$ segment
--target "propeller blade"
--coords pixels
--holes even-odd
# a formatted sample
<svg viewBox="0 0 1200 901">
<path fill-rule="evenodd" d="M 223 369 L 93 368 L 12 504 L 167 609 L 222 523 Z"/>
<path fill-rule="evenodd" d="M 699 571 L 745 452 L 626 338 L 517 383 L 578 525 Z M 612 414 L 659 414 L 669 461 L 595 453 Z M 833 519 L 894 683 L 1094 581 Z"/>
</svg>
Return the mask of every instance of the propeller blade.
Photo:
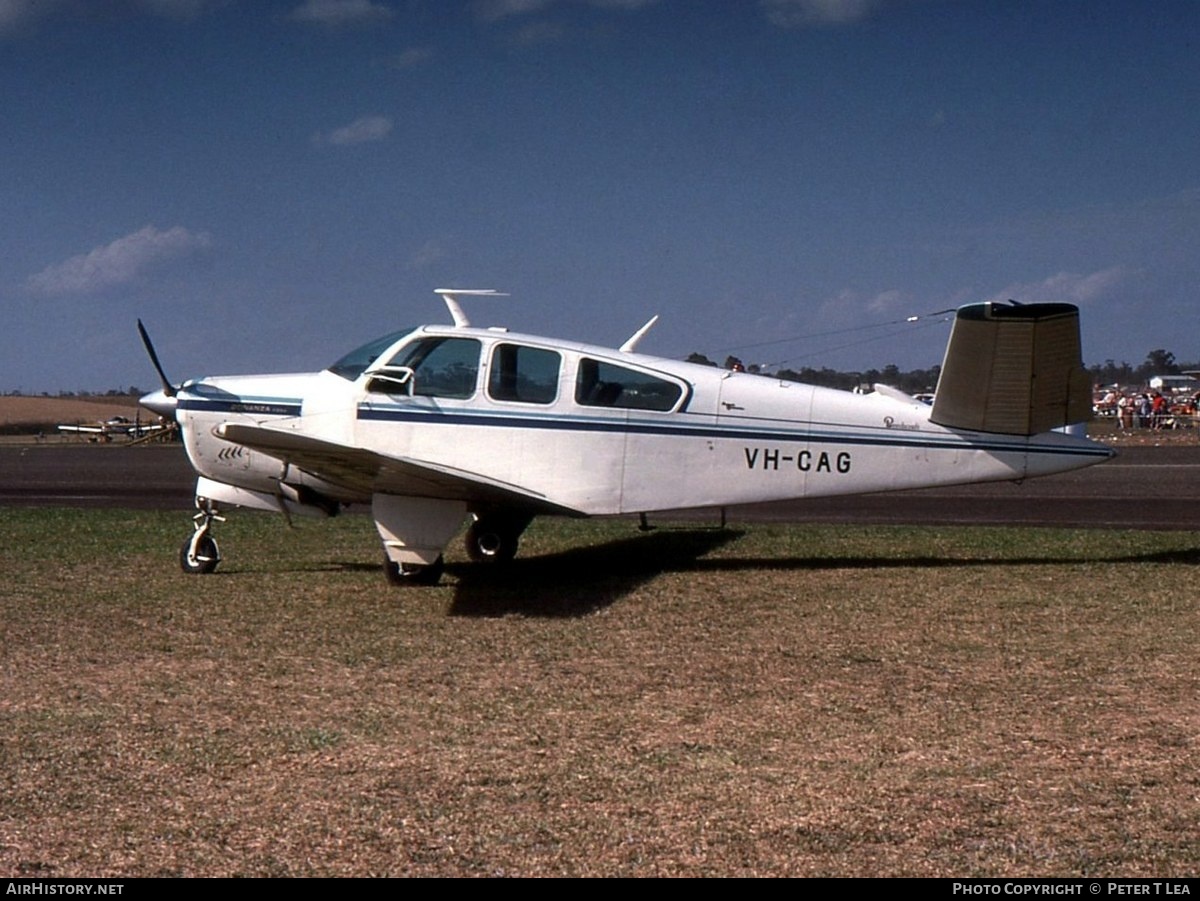
<svg viewBox="0 0 1200 901">
<path fill-rule="evenodd" d="M 163 394 L 167 397 L 175 397 L 177 389 L 167 377 L 161 364 L 147 331 L 139 317 L 137 321 L 137 327 L 144 346 L 160 378 Z"/>
</svg>

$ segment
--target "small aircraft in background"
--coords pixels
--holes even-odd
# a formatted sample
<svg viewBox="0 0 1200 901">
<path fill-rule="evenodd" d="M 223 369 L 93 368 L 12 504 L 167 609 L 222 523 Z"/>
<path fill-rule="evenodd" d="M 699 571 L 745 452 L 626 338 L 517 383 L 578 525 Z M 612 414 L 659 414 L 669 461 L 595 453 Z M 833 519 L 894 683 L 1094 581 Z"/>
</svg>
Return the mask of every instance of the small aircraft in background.
<svg viewBox="0 0 1200 901">
<path fill-rule="evenodd" d="M 1081 359 L 1077 308 L 1068 304 L 978 303 L 958 309 L 932 406 L 885 385 L 863 395 L 640 354 L 635 348 L 656 321 L 656 316 L 617 349 L 472 326 L 459 300 L 497 292 L 439 289 L 453 322 L 391 332 L 352 351 L 321 372 L 193 379 L 176 386 L 168 380 L 142 322 L 138 329 L 164 387 L 141 398 L 141 405 L 177 422 L 197 478 L 195 529 L 179 551 L 185 572 L 211 573 L 221 559 L 211 528 L 226 506 L 330 517 L 350 503 L 369 504 L 384 549 L 386 574 L 395 582 L 436 584 L 442 572 L 444 550 L 466 521 L 467 554 L 475 561 L 501 563 L 514 557 L 522 533 L 536 515 L 583 516 L 655 512 L 1035 477 L 1091 465 L 1110 458 L 1112 451 L 1083 437 L 1092 397 Z"/>
<path fill-rule="evenodd" d="M 143 423 L 139 420 L 134 422 L 123 416 L 115 416 L 92 424 L 59 424 L 55 427 L 59 432 L 90 436 L 89 440 L 108 442 L 115 437 L 138 439 L 158 433 L 168 427 L 161 423 Z"/>
</svg>

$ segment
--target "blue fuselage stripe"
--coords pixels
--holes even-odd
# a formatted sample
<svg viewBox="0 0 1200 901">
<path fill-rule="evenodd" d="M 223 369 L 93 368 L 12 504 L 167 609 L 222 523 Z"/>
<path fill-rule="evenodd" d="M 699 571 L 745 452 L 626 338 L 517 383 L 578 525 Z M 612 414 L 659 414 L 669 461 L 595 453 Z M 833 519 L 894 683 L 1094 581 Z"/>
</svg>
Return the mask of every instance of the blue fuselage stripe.
<svg viewBox="0 0 1200 901">
<path fill-rule="evenodd" d="M 289 399 L 249 398 L 229 398 L 220 400 L 189 398 L 180 397 L 176 409 L 194 411 L 234 413 L 265 415 L 296 416 L 301 415 L 301 402 Z"/>
<path fill-rule="evenodd" d="M 1018 439 L 1010 442 L 994 440 L 968 441 L 952 438 L 943 439 L 902 437 L 893 430 L 876 436 L 870 434 L 754 427 L 742 425 L 721 425 L 656 422 L 617 419 L 609 420 L 576 418 L 561 416 L 532 417 L 508 414 L 488 414 L 439 411 L 431 412 L 359 406 L 358 419 L 367 421 L 513 428 L 583 432 L 598 432 L 761 441 L 791 441 L 860 446 L 927 448 L 947 450 L 980 450 L 1005 453 L 1035 453 L 1106 458 L 1112 454 L 1107 448 L 1054 445 L 1028 445 Z"/>
<path fill-rule="evenodd" d="M 859 446 L 918 448 L 945 450 L 982 450 L 993 453 L 1031 453 L 1104 459 L 1112 455 L 1110 449 L 1095 445 L 1029 444 L 1017 437 L 1008 442 L 982 436 L 978 439 L 918 437 L 915 433 L 899 433 L 894 430 L 880 430 L 880 434 L 857 432 L 824 431 L 817 427 L 793 429 L 734 423 L 728 425 L 680 421 L 682 417 L 698 415 L 682 413 L 671 414 L 672 421 L 651 421 L 643 419 L 609 419 L 556 415 L 535 416 L 507 413 L 387 408 L 363 404 L 358 407 L 357 419 L 367 421 L 431 425 L 509 428 L 587 433 L 614 433 L 759 441 L 782 441 Z M 280 416 L 301 416 L 302 402 L 294 398 L 246 397 L 229 396 L 219 399 L 179 396 L 178 409 L 188 411 Z"/>
</svg>

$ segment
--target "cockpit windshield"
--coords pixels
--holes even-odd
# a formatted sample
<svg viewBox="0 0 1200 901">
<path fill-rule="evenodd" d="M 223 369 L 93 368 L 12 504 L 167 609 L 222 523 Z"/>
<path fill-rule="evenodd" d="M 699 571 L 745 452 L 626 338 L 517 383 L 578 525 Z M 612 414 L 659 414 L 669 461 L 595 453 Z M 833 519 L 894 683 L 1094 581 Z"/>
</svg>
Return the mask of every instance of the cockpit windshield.
<svg viewBox="0 0 1200 901">
<path fill-rule="evenodd" d="M 328 367 L 328 371 L 353 382 L 374 363 L 382 353 L 414 329 L 403 329 L 378 338 L 350 352 Z"/>
</svg>

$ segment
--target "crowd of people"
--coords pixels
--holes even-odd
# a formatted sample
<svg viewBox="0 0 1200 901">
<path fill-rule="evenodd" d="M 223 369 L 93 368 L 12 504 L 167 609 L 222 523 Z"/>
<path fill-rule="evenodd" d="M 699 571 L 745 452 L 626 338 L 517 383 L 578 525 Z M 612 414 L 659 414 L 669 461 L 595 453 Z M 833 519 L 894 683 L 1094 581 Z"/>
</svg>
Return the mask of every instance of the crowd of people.
<svg viewBox="0 0 1200 901">
<path fill-rule="evenodd" d="M 1190 427 L 1195 424 L 1200 394 L 1172 394 L 1150 389 L 1127 391 L 1114 386 L 1097 393 L 1093 409 L 1098 416 L 1115 416 L 1117 428 L 1122 430 L 1143 429 L 1157 430 Z"/>
</svg>

